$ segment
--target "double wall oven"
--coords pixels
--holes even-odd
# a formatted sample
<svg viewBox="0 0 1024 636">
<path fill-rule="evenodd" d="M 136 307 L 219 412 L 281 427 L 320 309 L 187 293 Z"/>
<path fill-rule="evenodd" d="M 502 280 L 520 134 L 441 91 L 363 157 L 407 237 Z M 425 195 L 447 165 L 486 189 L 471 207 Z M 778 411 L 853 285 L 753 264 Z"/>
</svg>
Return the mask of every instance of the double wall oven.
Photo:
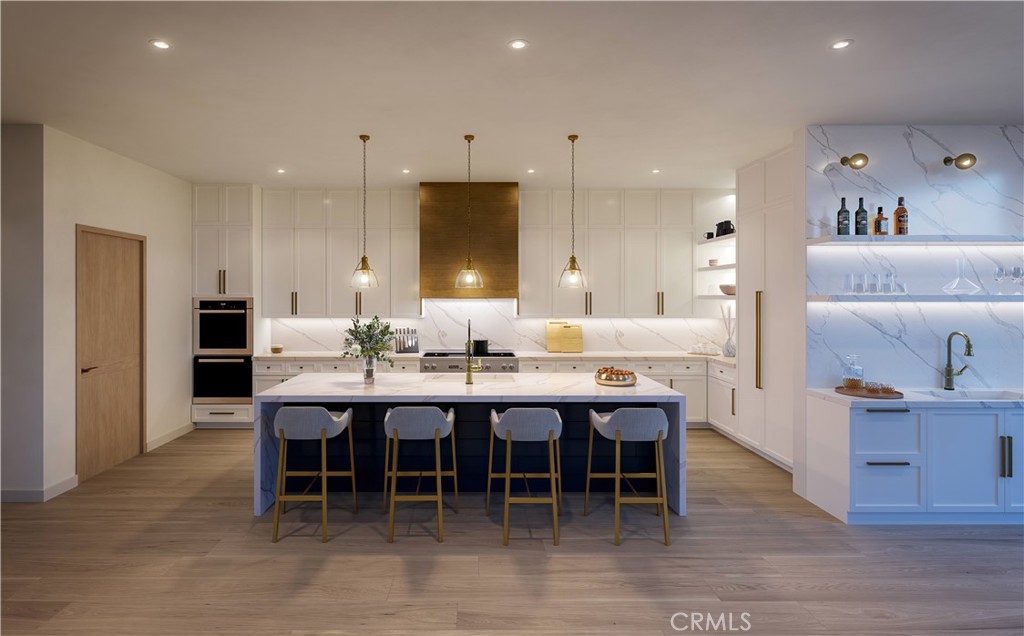
<svg viewBox="0 0 1024 636">
<path fill-rule="evenodd" d="M 193 302 L 193 404 L 252 404 L 252 357 L 253 349 L 252 298 L 196 297 Z"/>
</svg>

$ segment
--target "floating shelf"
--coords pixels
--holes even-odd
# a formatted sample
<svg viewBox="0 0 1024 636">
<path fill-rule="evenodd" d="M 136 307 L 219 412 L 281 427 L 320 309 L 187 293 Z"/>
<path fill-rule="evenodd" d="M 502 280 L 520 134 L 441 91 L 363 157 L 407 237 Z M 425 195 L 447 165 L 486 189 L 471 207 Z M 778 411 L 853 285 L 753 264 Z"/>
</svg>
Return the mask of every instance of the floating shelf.
<svg viewBox="0 0 1024 636">
<path fill-rule="evenodd" d="M 712 244 L 721 244 L 730 242 L 734 242 L 736 238 L 736 232 L 734 232 L 729 234 L 721 236 L 716 237 L 711 239 L 703 240 L 697 243 L 698 246 Z"/>
<path fill-rule="evenodd" d="M 807 239 L 807 246 L 826 245 L 863 245 L 867 244 L 940 245 L 960 246 L 965 245 L 1019 245 L 1024 244 L 1024 236 L 1003 235 L 867 235 L 835 235 Z"/>
<path fill-rule="evenodd" d="M 729 264 L 715 266 L 711 266 L 699 267 L 696 271 L 715 271 L 732 270 L 736 269 L 736 264 L 735 263 Z"/>
<path fill-rule="evenodd" d="M 863 302 L 874 303 L 884 302 L 888 303 L 897 302 L 911 303 L 922 302 L 957 302 L 980 303 L 1003 302 L 1015 302 L 1020 303 L 1024 302 L 1024 295 L 1005 295 L 985 294 L 963 295 L 931 294 L 904 294 L 900 295 L 880 294 L 854 295 L 841 294 L 837 295 L 807 295 L 807 302 L 842 302 L 859 303 Z"/>
<path fill-rule="evenodd" d="M 733 295 L 729 295 L 720 294 L 716 295 L 698 295 L 697 298 L 704 300 L 735 300 L 737 296 Z"/>
</svg>

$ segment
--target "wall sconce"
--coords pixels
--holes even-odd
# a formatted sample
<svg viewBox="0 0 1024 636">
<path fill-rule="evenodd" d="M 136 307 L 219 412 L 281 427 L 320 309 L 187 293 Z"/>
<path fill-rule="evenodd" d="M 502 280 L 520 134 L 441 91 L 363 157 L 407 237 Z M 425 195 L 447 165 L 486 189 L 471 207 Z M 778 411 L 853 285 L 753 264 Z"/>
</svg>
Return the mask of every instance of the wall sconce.
<svg viewBox="0 0 1024 636">
<path fill-rule="evenodd" d="M 867 166 L 869 162 L 869 159 L 867 155 L 863 153 L 857 153 L 850 156 L 843 156 L 840 160 L 841 165 L 850 167 L 855 170 L 859 170 Z"/>
<path fill-rule="evenodd" d="M 946 156 L 943 160 L 943 165 L 948 166 L 954 165 L 959 169 L 964 170 L 969 169 L 975 166 L 977 162 L 977 157 L 970 153 L 962 153 L 956 157 Z"/>
</svg>

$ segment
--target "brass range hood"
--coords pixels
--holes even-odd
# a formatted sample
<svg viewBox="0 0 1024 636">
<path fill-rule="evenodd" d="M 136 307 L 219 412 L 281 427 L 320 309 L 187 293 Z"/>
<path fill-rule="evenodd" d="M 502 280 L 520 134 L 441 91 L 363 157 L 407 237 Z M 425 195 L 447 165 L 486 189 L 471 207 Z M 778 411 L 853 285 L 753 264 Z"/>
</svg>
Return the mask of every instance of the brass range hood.
<svg viewBox="0 0 1024 636">
<path fill-rule="evenodd" d="M 473 219 L 470 237 L 466 236 L 467 183 L 463 182 L 421 182 L 419 192 L 420 220 L 420 298 L 518 298 L 519 183 L 515 182 L 480 182 L 471 184 Z M 483 288 L 454 288 L 454 275 L 465 266 L 467 238 L 472 240 L 473 262 L 485 282 Z"/>
</svg>

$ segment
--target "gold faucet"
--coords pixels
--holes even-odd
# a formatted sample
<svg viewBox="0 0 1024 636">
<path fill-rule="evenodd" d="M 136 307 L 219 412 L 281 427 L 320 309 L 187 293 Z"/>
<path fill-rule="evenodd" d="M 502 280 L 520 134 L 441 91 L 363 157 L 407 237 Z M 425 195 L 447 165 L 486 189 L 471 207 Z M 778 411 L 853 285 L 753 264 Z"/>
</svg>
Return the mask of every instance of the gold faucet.
<svg viewBox="0 0 1024 636">
<path fill-rule="evenodd" d="M 471 320 L 467 318 L 467 340 L 465 345 L 466 357 L 466 375 L 465 384 L 470 385 L 474 384 L 473 375 L 473 371 L 482 371 L 482 364 L 478 362 L 473 364 L 473 355 L 474 347 L 471 332 Z"/>
</svg>

